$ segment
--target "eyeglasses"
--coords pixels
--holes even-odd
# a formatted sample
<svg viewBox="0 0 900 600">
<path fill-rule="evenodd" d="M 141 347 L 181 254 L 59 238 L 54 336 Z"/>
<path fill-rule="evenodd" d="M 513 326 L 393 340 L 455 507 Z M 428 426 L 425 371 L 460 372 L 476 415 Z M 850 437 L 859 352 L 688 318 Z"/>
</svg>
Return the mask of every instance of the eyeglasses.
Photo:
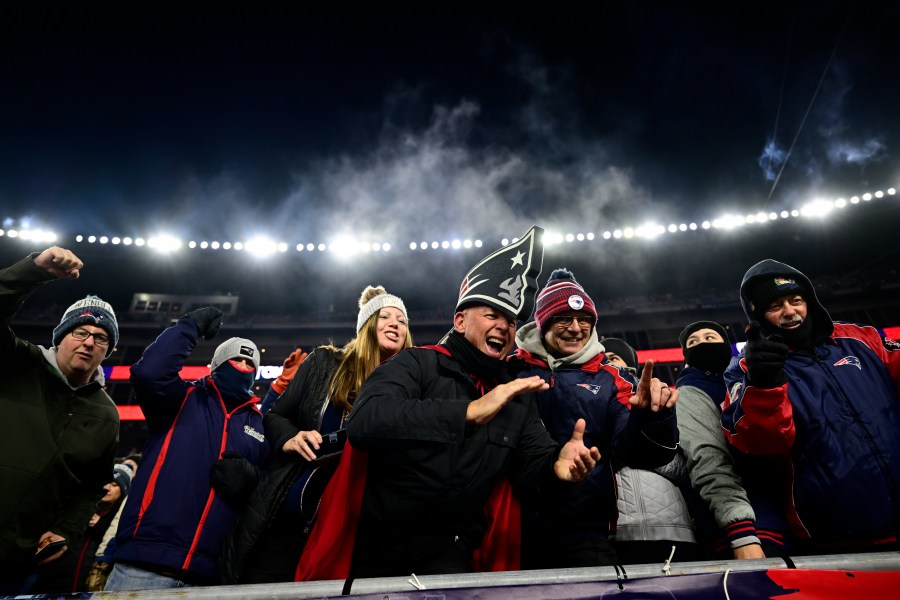
<svg viewBox="0 0 900 600">
<path fill-rule="evenodd" d="M 564 316 L 556 316 L 552 317 L 551 321 L 553 325 L 562 328 L 567 328 L 572 325 L 573 322 L 577 321 L 581 327 L 585 327 L 589 328 L 593 327 L 595 320 L 593 316 L 578 316 L 566 315 Z"/>
<path fill-rule="evenodd" d="M 102 347 L 107 347 L 110 342 L 110 338 L 106 335 L 102 333 L 93 333 L 83 328 L 79 328 L 72 331 L 71 334 L 73 338 L 79 341 L 84 341 L 93 336 L 95 344 Z"/>
</svg>

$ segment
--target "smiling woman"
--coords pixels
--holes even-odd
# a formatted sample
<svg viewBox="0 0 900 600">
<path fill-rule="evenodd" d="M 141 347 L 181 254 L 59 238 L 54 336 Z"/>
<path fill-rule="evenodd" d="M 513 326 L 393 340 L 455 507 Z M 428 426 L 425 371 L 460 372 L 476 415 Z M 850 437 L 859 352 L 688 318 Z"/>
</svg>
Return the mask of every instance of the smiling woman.
<svg viewBox="0 0 900 600">
<path fill-rule="evenodd" d="M 309 531 L 316 516 L 319 498 L 337 463 L 320 464 L 316 462 L 332 433 L 340 431 L 363 383 L 381 363 L 412 345 L 405 305 L 400 298 L 389 293 L 382 287 L 366 286 L 360 298 L 355 337 L 341 349 L 330 345 L 316 348 L 299 366 L 293 380 L 265 417 L 265 432 L 272 448 L 276 449 L 280 468 L 275 468 L 263 482 L 252 500 L 251 512 L 258 511 L 269 516 L 254 522 L 243 521 L 226 544 L 223 563 L 226 583 L 261 583 L 291 580 L 306 538 L 297 532 Z M 339 453 L 341 448 L 328 449 L 329 454 Z M 278 491 L 291 488 L 286 497 Z M 345 439 L 335 434 L 334 439 Z"/>
</svg>

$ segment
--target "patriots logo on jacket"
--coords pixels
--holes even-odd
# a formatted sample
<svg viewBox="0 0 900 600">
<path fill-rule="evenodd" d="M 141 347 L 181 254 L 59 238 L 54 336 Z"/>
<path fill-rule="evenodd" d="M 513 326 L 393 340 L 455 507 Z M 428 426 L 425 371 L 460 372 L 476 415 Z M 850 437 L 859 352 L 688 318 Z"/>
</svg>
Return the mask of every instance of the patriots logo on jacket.
<svg viewBox="0 0 900 600">
<path fill-rule="evenodd" d="M 861 370 L 861 362 L 859 358 L 854 356 L 846 356 L 834 363 L 834 366 L 838 366 L 849 365 L 855 366 Z"/>
<path fill-rule="evenodd" d="M 596 396 L 600 391 L 602 386 L 594 384 L 582 383 L 577 385 L 587 390 Z"/>
</svg>

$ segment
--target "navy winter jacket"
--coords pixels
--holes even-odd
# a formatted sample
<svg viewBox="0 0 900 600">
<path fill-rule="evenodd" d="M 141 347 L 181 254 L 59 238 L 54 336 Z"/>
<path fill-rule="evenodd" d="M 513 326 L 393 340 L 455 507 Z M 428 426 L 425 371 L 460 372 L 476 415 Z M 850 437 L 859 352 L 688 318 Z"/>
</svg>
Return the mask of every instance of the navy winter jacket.
<svg viewBox="0 0 900 600">
<path fill-rule="evenodd" d="M 896 541 L 900 513 L 900 345 L 880 335 L 874 328 L 833 321 L 816 297 L 810 281 L 799 270 L 768 259 L 747 272 L 740 290 L 747 318 L 754 319 L 746 292 L 749 282 L 758 277 L 784 276 L 796 279 L 810 291 L 804 296 L 813 325 L 813 352 L 791 350 L 784 366 L 787 382 L 775 388 L 761 389 L 748 382 L 744 353 L 734 359 L 725 376 L 730 394 L 722 417 L 727 438 L 745 456 L 739 460 L 745 484 L 757 514 L 757 529 L 789 529 L 796 540 L 805 541 L 814 550 L 865 548 L 874 543 Z M 761 322 L 765 333 L 773 333 L 772 326 Z M 771 541 L 778 542 L 783 531 L 772 534 Z"/>
<path fill-rule="evenodd" d="M 269 452 L 263 433 L 262 416 L 257 407 L 258 398 L 252 397 L 229 413 L 214 382 L 208 377 L 190 382 L 181 381 L 179 373 L 198 340 L 198 329 L 192 318 L 183 318 L 166 330 L 145 351 L 142 357 L 132 368 L 131 379 L 137 398 L 147 420 L 150 433 L 141 466 L 135 478 L 119 526 L 115 559 L 204 580 L 218 578 L 217 560 L 225 537 L 239 516 L 240 507 L 231 506 L 218 496 L 210 481 L 211 468 L 225 451 L 237 452 L 255 465 L 260 465 Z"/>
</svg>

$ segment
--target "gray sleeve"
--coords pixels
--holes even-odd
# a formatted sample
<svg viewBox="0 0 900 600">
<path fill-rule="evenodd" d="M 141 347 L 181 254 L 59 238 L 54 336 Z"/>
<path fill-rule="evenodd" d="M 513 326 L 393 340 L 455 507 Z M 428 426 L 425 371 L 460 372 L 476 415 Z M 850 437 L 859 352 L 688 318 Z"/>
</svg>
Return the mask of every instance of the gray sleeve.
<svg viewBox="0 0 900 600">
<path fill-rule="evenodd" d="M 724 530 L 734 522 L 744 520 L 755 521 L 755 516 L 740 478 L 737 474 L 722 431 L 720 410 L 703 391 L 695 387 L 687 386 L 678 388 L 679 396 L 676 407 L 681 444 L 687 463 L 690 482 L 710 508 L 718 526 Z"/>
</svg>

